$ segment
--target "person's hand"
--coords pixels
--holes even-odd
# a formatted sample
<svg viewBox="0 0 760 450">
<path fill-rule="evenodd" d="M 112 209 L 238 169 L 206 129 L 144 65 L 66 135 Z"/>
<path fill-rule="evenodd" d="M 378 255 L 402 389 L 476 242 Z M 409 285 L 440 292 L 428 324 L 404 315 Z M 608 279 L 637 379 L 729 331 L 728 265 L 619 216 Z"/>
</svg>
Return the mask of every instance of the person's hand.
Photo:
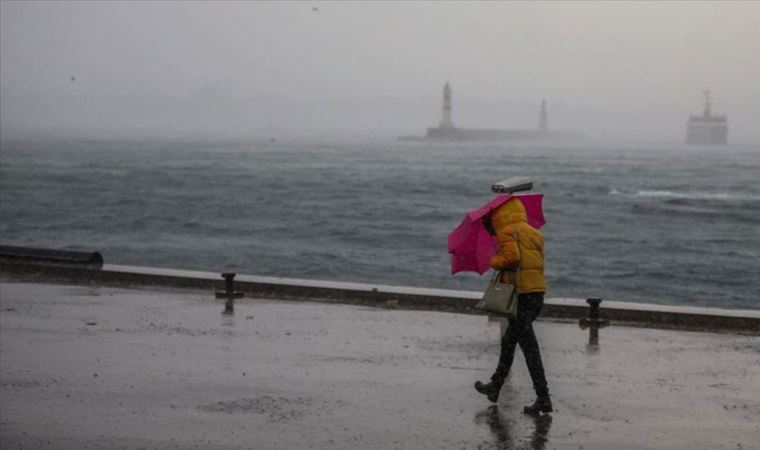
<svg viewBox="0 0 760 450">
<path fill-rule="evenodd" d="M 482 217 L 482 222 L 485 228 L 488 232 L 492 236 L 496 234 L 491 222 L 491 218 L 490 214 L 489 214 Z"/>
</svg>

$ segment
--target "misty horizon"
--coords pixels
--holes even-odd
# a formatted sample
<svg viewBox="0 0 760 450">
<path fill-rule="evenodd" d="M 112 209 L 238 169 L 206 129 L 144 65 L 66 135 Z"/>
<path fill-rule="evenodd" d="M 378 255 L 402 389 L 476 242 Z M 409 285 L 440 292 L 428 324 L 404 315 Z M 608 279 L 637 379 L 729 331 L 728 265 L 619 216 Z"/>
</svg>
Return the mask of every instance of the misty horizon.
<svg viewBox="0 0 760 450">
<path fill-rule="evenodd" d="M 535 129 L 541 100 L 547 100 L 550 129 L 580 132 L 589 137 L 682 142 L 688 116 L 702 111 L 702 90 L 712 90 L 715 113 L 729 116 L 729 143 L 760 143 L 760 51 L 760 5 L 751 3 L 649 4 L 543 3 L 471 4 L 329 3 L 17 3 L 3 2 L 0 7 L 0 124 L 3 132 L 86 131 L 120 134 L 137 133 L 265 135 L 273 130 L 324 130 L 385 135 L 422 133 L 440 120 L 441 88 L 447 80 L 453 87 L 453 121 L 458 127 Z"/>
</svg>

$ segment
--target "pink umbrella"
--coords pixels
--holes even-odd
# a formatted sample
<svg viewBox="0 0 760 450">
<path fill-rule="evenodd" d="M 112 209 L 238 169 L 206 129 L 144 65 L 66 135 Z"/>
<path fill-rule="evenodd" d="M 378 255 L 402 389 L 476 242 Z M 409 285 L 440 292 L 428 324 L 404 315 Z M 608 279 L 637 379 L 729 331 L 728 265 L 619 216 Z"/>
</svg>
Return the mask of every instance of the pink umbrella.
<svg viewBox="0 0 760 450">
<path fill-rule="evenodd" d="M 474 271 L 481 275 L 490 269 L 490 258 L 496 254 L 497 244 L 495 237 L 490 235 L 483 224 L 482 217 L 488 214 L 512 198 L 516 197 L 522 202 L 526 212 L 529 224 L 536 228 L 543 226 L 545 222 L 542 210 L 542 194 L 530 194 L 518 195 L 505 194 L 497 196 L 485 205 L 469 211 L 459 226 L 448 235 L 448 249 L 451 256 L 451 273 L 454 274 L 461 271 Z"/>
</svg>

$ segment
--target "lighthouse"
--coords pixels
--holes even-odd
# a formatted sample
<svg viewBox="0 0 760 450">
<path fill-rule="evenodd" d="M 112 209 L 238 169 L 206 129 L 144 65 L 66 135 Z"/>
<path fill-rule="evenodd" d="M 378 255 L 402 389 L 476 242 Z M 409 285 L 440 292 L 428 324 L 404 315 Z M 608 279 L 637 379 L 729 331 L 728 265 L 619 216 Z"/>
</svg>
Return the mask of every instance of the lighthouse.
<svg viewBox="0 0 760 450">
<path fill-rule="evenodd" d="M 452 109 L 451 95 L 452 93 L 449 82 L 447 81 L 443 88 L 443 100 L 441 121 L 439 125 L 440 129 L 453 129 L 454 125 L 452 121 L 452 116 L 451 107 Z"/>
<path fill-rule="evenodd" d="M 435 126 L 427 128 L 426 135 L 422 137 L 408 136 L 401 139 L 408 140 L 433 140 L 462 142 L 471 141 L 497 142 L 530 141 L 553 141 L 571 139 L 576 139 L 580 136 L 576 133 L 565 131 L 550 131 L 548 122 L 547 101 L 542 99 L 537 126 L 526 129 L 492 128 L 470 128 L 456 127 L 452 119 L 452 90 L 448 80 L 443 87 L 443 98 L 440 122 Z"/>
<path fill-rule="evenodd" d="M 539 131 L 543 133 L 548 132 L 548 119 L 545 99 L 542 100 L 539 117 Z"/>
</svg>

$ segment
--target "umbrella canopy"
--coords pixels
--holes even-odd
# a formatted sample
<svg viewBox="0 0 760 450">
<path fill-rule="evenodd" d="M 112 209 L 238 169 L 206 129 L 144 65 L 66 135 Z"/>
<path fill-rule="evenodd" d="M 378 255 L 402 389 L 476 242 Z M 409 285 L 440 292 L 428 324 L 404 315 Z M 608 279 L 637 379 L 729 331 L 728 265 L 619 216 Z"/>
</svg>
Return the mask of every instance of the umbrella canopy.
<svg viewBox="0 0 760 450">
<path fill-rule="evenodd" d="M 542 194 L 531 194 L 515 195 L 506 194 L 498 195 L 485 205 L 468 211 L 461 224 L 448 235 L 448 249 L 451 256 L 451 273 L 454 274 L 461 271 L 474 271 L 481 275 L 490 269 L 490 258 L 496 254 L 497 244 L 495 236 L 490 235 L 483 224 L 481 218 L 513 198 L 517 198 L 522 202 L 526 212 L 529 224 L 535 228 L 539 228 L 545 224 L 542 209 Z"/>
</svg>

